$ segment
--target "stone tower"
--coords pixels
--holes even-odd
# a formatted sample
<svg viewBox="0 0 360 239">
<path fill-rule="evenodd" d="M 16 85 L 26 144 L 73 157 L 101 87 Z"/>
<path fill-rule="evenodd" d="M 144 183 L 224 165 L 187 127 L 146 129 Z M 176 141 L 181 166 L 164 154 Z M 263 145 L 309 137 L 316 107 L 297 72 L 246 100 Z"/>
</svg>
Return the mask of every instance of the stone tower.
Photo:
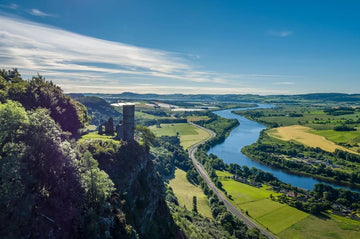
<svg viewBox="0 0 360 239">
<path fill-rule="evenodd" d="M 135 121 L 134 117 L 135 105 L 123 105 L 123 120 L 124 130 L 123 139 L 127 141 L 131 141 L 134 140 L 134 135 Z"/>
<path fill-rule="evenodd" d="M 116 130 L 117 134 L 116 139 L 121 140 L 129 141 L 133 141 L 134 139 L 135 117 L 134 119 L 134 117 L 135 105 L 123 105 L 123 120 L 117 125 L 116 126 Z"/>
</svg>

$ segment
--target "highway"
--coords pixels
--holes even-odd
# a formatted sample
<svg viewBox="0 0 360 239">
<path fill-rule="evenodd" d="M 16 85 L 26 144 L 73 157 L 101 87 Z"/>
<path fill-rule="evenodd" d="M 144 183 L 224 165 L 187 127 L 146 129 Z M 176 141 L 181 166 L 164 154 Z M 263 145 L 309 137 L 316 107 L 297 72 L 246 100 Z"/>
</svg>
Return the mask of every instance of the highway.
<svg viewBox="0 0 360 239">
<path fill-rule="evenodd" d="M 253 228 L 255 227 L 259 229 L 261 233 L 267 236 L 268 238 L 275 239 L 276 237 L 270 233 L 271 232 L 265 230 L 261 227 L 256 224 L 247 217 L 240 211 L 233 206 L 228 200 L 215 186 L 206 172 L 202 165 L 196 160 L 195 155 L 194 155 L 199 145 L 203 144 L 209 140 L 215 137 L 217 135 L 213 131 L 198 125 L 191 123 L 193 125 L 197 127 L 207 131 L 210 135 L 210 137 L 194 145 L 190 148 L 188 152 L 191 159 L 197 171 L 203 179 L 207 184 L 210 189 L 216 194 L 220 201 L 222 201 L 229 212 L 230 212 L 244 222 L 249 228 Z"/>
</svg>

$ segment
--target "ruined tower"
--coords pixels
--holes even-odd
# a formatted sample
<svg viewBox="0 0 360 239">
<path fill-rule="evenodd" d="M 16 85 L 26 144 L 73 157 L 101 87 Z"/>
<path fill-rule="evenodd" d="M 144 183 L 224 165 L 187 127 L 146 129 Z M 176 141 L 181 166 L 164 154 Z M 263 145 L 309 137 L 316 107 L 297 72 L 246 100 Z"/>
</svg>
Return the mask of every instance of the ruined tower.
<svg viewBox="0 0 360 239">
<path fill-rule="evenodd" d="M 104 132 L 107 135 L 114 135 L 114 128 L 113 119 L 111 116 L 108 121 L 103 123 L 99 125 L 98 132 L 101 136 Z"/>
<path fill-rule="evenodd" d="M 135 140 L 134 139 L 134 130 L 135 126 L 134 117 L 135 105 L 123 105 L 123 118 L 124 132 L 123 137 L 124 135 L 124 140 L 129 141 Z"/>
<path fill-rule="evenodd" d="M 131 141 L 135 140 L 134 139 L 134 135 L 135 121 L 134 117 L 135 105 L 129 105 L 123 105 L 123 120 L 116 126 L 116 130 L 117 134 L 116 138 L 120 140 Z"/>
</svg>

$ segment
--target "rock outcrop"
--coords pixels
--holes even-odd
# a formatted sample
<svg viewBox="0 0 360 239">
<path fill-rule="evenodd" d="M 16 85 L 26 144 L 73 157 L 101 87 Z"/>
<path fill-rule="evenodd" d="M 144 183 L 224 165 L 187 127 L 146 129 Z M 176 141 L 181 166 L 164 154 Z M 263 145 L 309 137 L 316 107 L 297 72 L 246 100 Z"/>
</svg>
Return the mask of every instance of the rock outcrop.
<svg viewBox="0 0 360 239">
<path fill-rule="evenodd" d="M 164 185 L 160 178 L 156 173 L 147 151 L 141 146 L 137 142 L 124 143 L 116 152 L 109 152 L 97 158 L 100 168 L 107 172 L 114 183 L 122 201 L 123 207 L 122 209 L 125 213 L 127 222 L 133 226 L 141 238 L 174 238 L 176 233 L 176 226 L 172 218 L 164 198 Z"/>
</svg>

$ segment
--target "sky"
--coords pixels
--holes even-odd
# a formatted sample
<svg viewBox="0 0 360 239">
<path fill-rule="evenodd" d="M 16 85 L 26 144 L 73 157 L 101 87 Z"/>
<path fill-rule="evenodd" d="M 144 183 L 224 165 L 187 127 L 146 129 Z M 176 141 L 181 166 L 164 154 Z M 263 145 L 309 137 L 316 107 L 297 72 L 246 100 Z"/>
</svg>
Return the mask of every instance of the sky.
<svg viewBox="0 0 360 239">
<path fill-rule="evenodd" d="M 17 68 L 26 80 L 39 73 L 62 87 L 66 93 L 119 93 L 126 92 L 167 94 L 172 93 L 197 94 L 259 94 L 263 95 L 316 93 L 323 92 L 360 93 L 360 1 L 336 0 L 299 1 L 241 0 L 102 0 L 22 0 L 16 1 L 0 0 L 0 68 L 8 69 Z"/>
</svg>

